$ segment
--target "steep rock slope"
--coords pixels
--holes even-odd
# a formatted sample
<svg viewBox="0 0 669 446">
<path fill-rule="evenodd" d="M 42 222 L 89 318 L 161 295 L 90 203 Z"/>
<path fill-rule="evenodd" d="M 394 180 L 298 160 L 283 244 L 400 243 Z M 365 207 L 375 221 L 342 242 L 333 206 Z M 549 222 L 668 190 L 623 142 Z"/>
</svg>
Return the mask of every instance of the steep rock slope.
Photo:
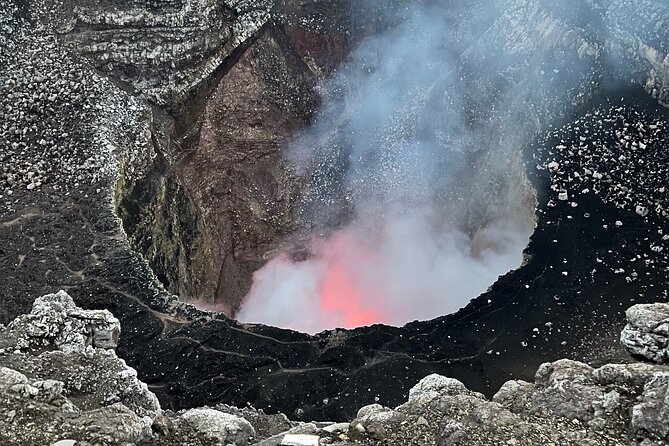
<svg viewBox="0 0 669 446">
<path fill-rule="evenodd" d="M 163 284 L 186 300 L 216 301 L 232 315 L 249 288 L 251 273 L 260 266 L 291 228 L 291 209 L 300 184 L 284 169 L 280 155 L 280 145 L 306 123 L 317 108 L 318 100 L 314 87 L 317 79 L 332 70 L 350 45 L 349 2 L 337 5 L 326 2 L 176 2 L 150 7 L 120 2 L 77 4 L 54 12 L 48 2 L 37 8 L 36 16 L 57 13 L 60 25 L 54 29 L 64 45 L 159 108 L 154 118 L 154 143 L 159 156 L 142 176 L 126 183 L 119 201 L 120 212 L 132 245 L 145 256 Z"/>
</svg>

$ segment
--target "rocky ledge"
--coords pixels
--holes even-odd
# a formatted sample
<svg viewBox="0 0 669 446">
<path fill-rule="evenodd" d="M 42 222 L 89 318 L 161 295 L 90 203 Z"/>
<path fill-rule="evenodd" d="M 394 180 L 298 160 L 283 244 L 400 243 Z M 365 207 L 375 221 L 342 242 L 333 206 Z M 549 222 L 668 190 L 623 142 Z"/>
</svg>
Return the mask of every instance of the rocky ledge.
<svg viewBox="0 0 669 446">
<path fill-rule="evenodd" d="M 491 400 L 467 388 L 458 380 L 434 374 L 428 375 L 409 391 L 408 401 L 393 409 L 374 404 L 361 408 L 351 423 L 295 423 L 280 414 L 268 415 L 251 407 L 239 408 L 224 405 L 197 408 L 175 412 L 162 410 L 156 397 L 115 352 L 121 327 L 118 320 L 107 310 L 84 310 L 76 306 L 68 293 L 60 292 L 39 297 L 34 303 L 30 314 L 20 316 L 7 326 L 0 326 L 0 443 L 6 445 L 217 445 L 307 446 L 323 444 L 446 445 L 669 445 L 669 367 L 660 363 L 668 361 L 669 304 L 638 304 L 627 310 L 628 323 L 621 336 L 622 345 L 643 362 L 607 364 L 596 369 L 584 363 L 565 359 L 541 365 L 536 374 L 534 383 L 516 380 L 506 382 Z"/>
</svg>

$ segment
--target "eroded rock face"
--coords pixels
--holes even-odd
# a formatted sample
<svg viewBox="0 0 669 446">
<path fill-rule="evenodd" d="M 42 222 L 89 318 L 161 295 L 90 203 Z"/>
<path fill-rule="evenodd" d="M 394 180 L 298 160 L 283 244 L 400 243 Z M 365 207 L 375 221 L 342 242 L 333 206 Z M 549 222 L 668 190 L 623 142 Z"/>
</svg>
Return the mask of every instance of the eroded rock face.
<svg viewBox="0 0 669 446">
<path fill-rule="evenodd" d="M 111 73 L 138 90 L 149 99 L 162 106 L 176 106 L 184 100 L 189 91 L 208 79 L 234 50 L 257 32 L 270 18 L 269 11 L 273 1 L 249 2 L 227 1 L 223 2 L 207 1 L 162 1 L 153 7 L 130 2 L 81 3 L 70 1 L 57 6 L 45 2 L 36 7 L 35 15 L 47 26 L 64 35 L 64 42 L 81 54 L 90 58 L 95 65 L 105 72 Z"/>
<path fill-rule="evenodd" d="M 118 199 L 119 210 L 132 243 L 145 256 L 164 285 L 185 300 L 197 300 L 233 315 L 248 291 L 252 273 L 268 259 L 293 227 L 292 209 L 300 187 L 298 179 L 289 173 L 281 159 L 280 150 L 288 139 L 307 123 L 317 108 L 318 98 L 314 88 L 318 80 L 330 72 L 350 47 L 348 1 L 336 7 L 325 2 L 268 2 L 258 5 L 242 2 L 212 9 L 211 5 L 181 4 L 151 12 L 156 21 L 175 20 L 198 38 L 183 39 L 182 33 L 166 34 L 159 25 L 135 28 L 121 20 L 118 25 L 130 29 L 127 34 L 130 43 L 115 46 L 112 31 L 99 31 L 92 21 L 92 9 L 77 20 L 85 25 L 63 33 L 62 39 L 111 75 L 126 80 L 153 102 L 163 106 L 169 113 L 156 115 L 155 132 L 158 156 L 149 163 L 143 177 L 129 177 Z M 140 47 L 149 38 L 159 40 L 161 63 Z M 192 59 L 196 53 L 210 69 L 201 71 Z M 211 31 L 225 41 L 225 45 L 208 37 Z M 142 20 L 145 16 L 129 14 L 124 20 Z M 225 36 L 212 29 L 213 23 L 225 30 Z M 211 46 L 213 53 L 197 46 L 203 42 Z M 261 27 L 271 14 L 273 22 Z M 206 14 L 194 14 L 203 7 Z M 185 45 L 183 55 L 177 50 Z M 82 28 L 94 28 L 80 33 Z M 105 44 L 90 43 L 99 40 Z"/>
<path fill-rule="evenodd" d="M 287 37 L 278 30 L 262 32 L 220 81 L 205 104 L 197 142 L 190 144 L 186 138 L 172 155 L 176 160 L 176 168 L 188 194 L 201 212 L 198 236 L 207 251 L 194 253 L 189 266 L 197 280 L 197 287 L 185 295 L 216 303 L 228 314 L 234 314 L 250 286 L 251 274 L 262 265 L 293 227 L 292 209 L 299 190 L 297 178 L 289 172 L 281 157 L 281 148 L 288 138 L 302 127 L 316 109 L 317 97 L 314 91 L 315 76 L 295 54 Z"/>
</svg>

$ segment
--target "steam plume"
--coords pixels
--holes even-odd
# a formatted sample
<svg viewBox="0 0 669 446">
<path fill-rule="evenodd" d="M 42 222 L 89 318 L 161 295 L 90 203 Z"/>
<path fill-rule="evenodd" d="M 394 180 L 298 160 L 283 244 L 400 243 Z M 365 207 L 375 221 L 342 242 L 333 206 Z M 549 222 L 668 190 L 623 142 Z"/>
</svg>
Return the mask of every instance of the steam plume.
<svg viewBox="0 0 669 446">
<path fill-rule="evenodd" d="M 352 54 L 349 61 L 323 86 L 323 106 L 317 121 L 286 149 L 286 158 L 298 171 L 312 179 L 302 200 L 299 215 L 306 229 L 310 257 L 299 262 L 286 253 L 276 257 L 255 273 L 252 289 L 237 317 L 240 321 L 265 323 L 311 332 L 338 327 L 351 327 L 379 322 L 398 325 L 414 319 L 428 319 L 455 311 L 488 288 L 503 273 L 518 267 L 532 228 L 532 206 L 519 178 L 508 179 L 508 175 L 522 177 L 522 164 L 509 159 L 508 153 L 493 146 L 499 142 L 489 135 L 513 135 L 516 117 L 509 112 L 501 122 L 493 122 L 492 113 L 480 113 L 476 98 L 464 92 L 473 90 L 455 62 L 465 49 L 461 42 L 466 30 L 452 31 L 458 11 L 445 12 L 441 7 L 423 5 L 410 8 L 394 27 L 382 35 L 366 38 Z M 499 102 L 482 107 L 509 106 L 525 99 L 515 91 L 499 90 Z M 507 137 L 509 147 L 515 143 L 514 137 Z M 484 27 L 469 32 L 485 32 Z"/>
</svg>

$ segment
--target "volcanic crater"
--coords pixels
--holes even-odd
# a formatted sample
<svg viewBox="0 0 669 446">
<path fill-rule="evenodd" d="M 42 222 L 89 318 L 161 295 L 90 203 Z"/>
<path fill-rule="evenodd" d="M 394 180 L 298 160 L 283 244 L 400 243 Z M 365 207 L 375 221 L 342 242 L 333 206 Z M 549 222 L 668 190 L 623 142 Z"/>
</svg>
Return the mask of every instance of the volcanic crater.
<svg viewBox="0 0 669 446">
<path fill-rule="evenodd" d="M 166 407 L 175 409 L 222 402 L 283 412 L 296 419 L 344 419 L 372 400 L 392 407 L 405 399 L 409 388 L 430 372 L 455 377 L 472 389 L 491 395 L 506 380 L 531 377 L 540 363 L 562 357 L 584 358 L 595 364 L 624 356 L 616 341 L 629 303 L 667 301 L 667 195 L 658 185 L 667 183 L 666 149 L 669 136 L 666 80 L 669 76 L 657 35 L 628 36 L 628 22 L 657 23 L 669 20 L 669 10 L 654 2 L 630 12 L 624 2 L 586 2 L 585 13 L 573 16 L 574 5 L 501 0 L 488 7 L 477 1 L 458 1 L 435 7 L 450 26 L 441 38 L 452 43 L 427 50 L 448 53 L 449 69 L 428 79 L 430 95 L 400 97 L 400 103 L 419 98 L 398 132 L 417 142 L 434 142 L 435 115 L 450 132 L 445 141 L 456 149 L 445 158 L 459 160 L 429 202 L 448 212 L 437 216 L 473 239 L 497 220 L 508 220 L 531 236 L 520 267 L 504 275 L 465 307 L 430 320 L 322 331 L 316 335 L 234 320 L 252 286 L 253 273 L 284 252 L 295 263 L 310 258 L 309 237 L 339 231 L 357 215 L 347 193 L 358 183 L 346 183 L 351 152 L 346 149 L 355 115 L 340 114 L 344 122 L 328 129 L 331 164 L 309 164 L 307 173 L 293 169 L 284 156 L 286 147 L 319 123 L 319 113 L 346 95 L 330 84 L 374 39 L 411 22 L 411 10 L 400 1 L 366 4 L 323 1 L 249 2 L 161 2 L 154 7 L 113 1 L 70 8 L 43 1 L 29 7 L 33 19 L 45 27 L 45 38 L 82 68 L 71 82 L 103 75 L 113 80 L 96 83 L 95 93 L 63 90 L 65 95 L 81 95 L 108 112 L 118 171 L 94 182 L 81 180 L 54 190 L 54 181 L 19 189 L 4 174 L 1 242 L 4 274 L 0 288 L 17 300 L 3 303 L 2 323 L 24 310 L 34 296 L 65 285 L 81 306 L 110 308 L 124 326 L 119 351 Z M 144 48 L 147 41 L 156 41 L 171 50 L 152 54 Z M 72 121 L 63 123 L 82 132 L 79 142 L 89 143 L 89 130 Z M 3 129 L 3 139 L 20 144 L 24 135 Z M 28 155 L 48 157 L 28 143 Z M 76 165 L 91 154 L 74 152 Z M 10 84 L 14 95 L 22 90 L 20 82 Z M 453 109 L 466 111 L 456 122 Z M 14 164 L 24 155 L 16 148 Z"/>
</svg>

